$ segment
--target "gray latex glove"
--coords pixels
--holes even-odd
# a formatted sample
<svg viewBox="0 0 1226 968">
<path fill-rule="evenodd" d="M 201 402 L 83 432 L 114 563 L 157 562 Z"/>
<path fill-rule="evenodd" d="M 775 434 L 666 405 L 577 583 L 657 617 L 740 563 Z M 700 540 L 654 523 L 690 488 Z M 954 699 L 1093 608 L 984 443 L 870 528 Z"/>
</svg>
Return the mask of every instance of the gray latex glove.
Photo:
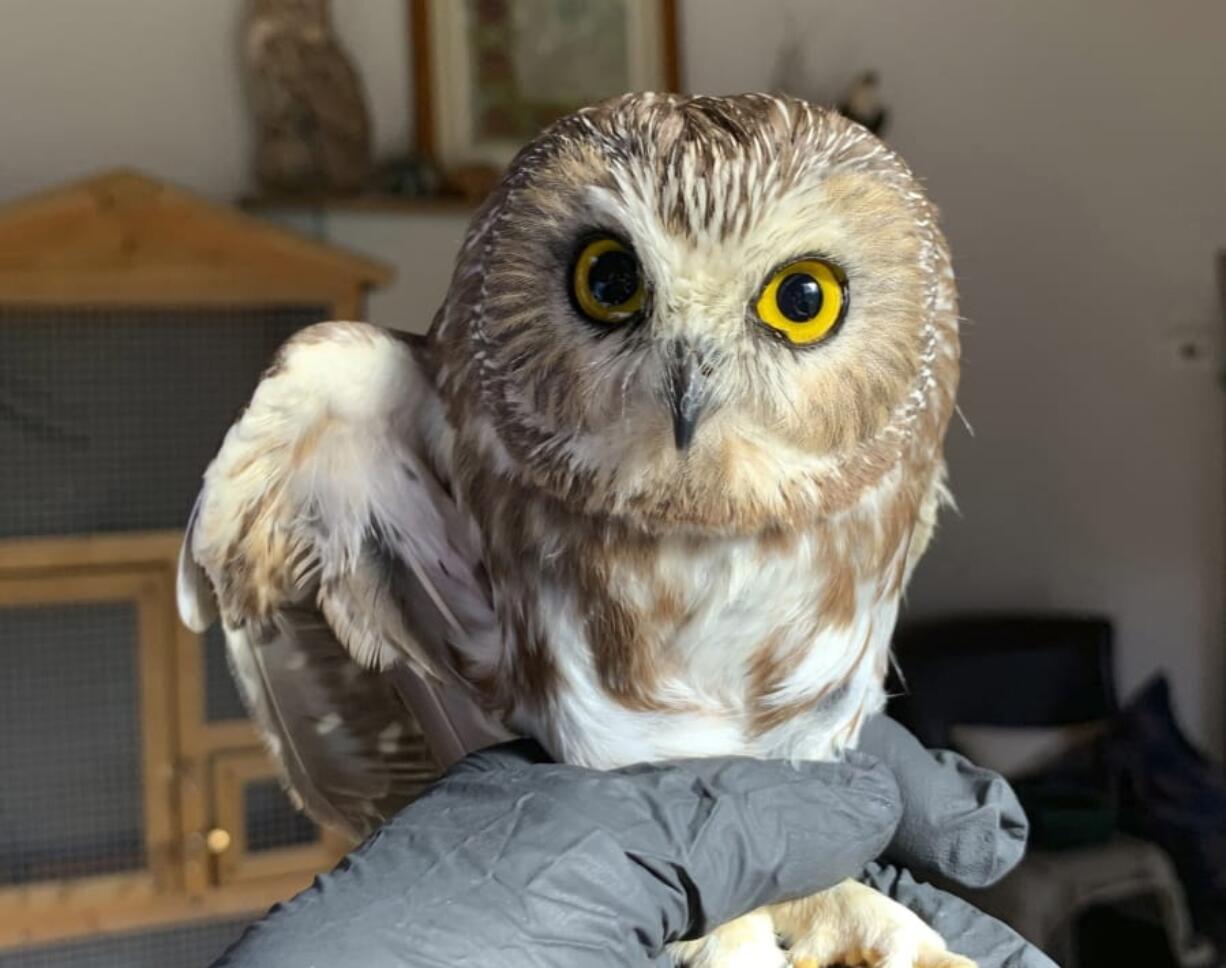
<svg viewBox="0 0 1226 968">
<path fill-rule="evenodd" d="M 974 959 L 981 968 L 1056 968 L 1052 961 L 1009 928 L 955 896 L 914 880 L 910 872 L 943 877 L 970 887 L 985 887 L 1000 879 L 1022 860 L 1029 828 L 1023 809 L 1006 781 L 994 772 L 977 767 L 959 755 L 948 751 L 927 751 L 911 733 L 886 716 L 879 716 L 865 724 L 858 747 L 891 767 L 904 803 L 901 820 L 881 862 L 869 864 L 859 879 L 903 904 L 932 926 L 956 952 Z"/>
<path fill-rule="evenodd" d="M 1029 822 L 1009 784 L 996 773 L 975 766 L 963 757 L 949 751 L 927 751 L 912 734 L 887 716 L 876 716 L 863 727 L 858 748 L 890 766 L 902 794 L 903 810 L 900 823 L 887 851 L 886 858 L 920 873 L 939 875 L 969 887 L 985 887 L 999 880 L 1019 862 L 1025 850 Z"/>
<path fill-rule="evenodd" d="M 470 756 L 311 888 L 275 909 L 217 963 L 217 968 L 417 968 L 421 966 L 594 966 L 667 964 L 666 943 L 704 934 L 716 925 L 764 904 L 822 890 L 849 876 L 862 876 L 941 926 L 946 912 L 953 912 L 951 943 L 986 968 L 1039 968 L 1051 964 L 1006 928 L 948 896 L 916 884 L 888 867 L 865 866 L 882 853 L 949 874 L 948 861 L 1005 829 L 997 820 L 994 832 L 983 792 L 917 746 L 910 748 L 887 725 L 880 744 L 887 757 L 901 751 L 907 762 L 895 764 L 854 753 L 846 763 L 801 765 L 738 758 L 695 760 L 601 772 L 550 763 L 536 745 L 523 740 Z M 966 827 L 951 823 L 952 812 L 927 806 L 901 823 L 899 784 L 944 785 L 961 804 Z M 926 830 L 966 844 L 930 855 L 911 839 Z"/>
</svg>

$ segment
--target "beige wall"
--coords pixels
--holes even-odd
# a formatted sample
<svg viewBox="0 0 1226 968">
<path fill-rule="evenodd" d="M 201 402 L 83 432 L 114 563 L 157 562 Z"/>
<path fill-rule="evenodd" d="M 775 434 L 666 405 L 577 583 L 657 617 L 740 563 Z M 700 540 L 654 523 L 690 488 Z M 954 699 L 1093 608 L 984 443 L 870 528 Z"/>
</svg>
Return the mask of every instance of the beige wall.
<svg viewBox="0 0 1226 968">
<path fill-rule="evenodd" d="M 959 269 L 968 324 L 962 404 L 976 436 L 955 428 L 949 450 L 962 516 L 949 518 L 912 591 L 913 610 L 1050 607 L 1106 611 L 1118 619 L 1120 680 L 1126 691 L 1159 666 L 1172 670 L 1183 716 L 1219 750 L 1223 727 L 1223 400 L 1210 372 L 1172 367 L 1168 342 L 1174 329 L 1221 330 L 1210 257 L 1226 240 L 1226 5 L 1217 0 L 1036 0 L 1028 3 L 885 0 L 846 2 L 689 0 L 683 4 L 684 59 L 690 88 L 715 93 L 769 86 L 784 36 L 805 37 L 803 53 L 814 96 L 828 93 L 862 65 L 880 68 L 895 122 L 891 135 L 940 203 Z M 115 163 L 134 164 L 222 199 L 245 189 L 248 136 L 233 52 L 237 0 L 5 0 L 0 10 L 0 200 Z M 406 232 L 388 219 L 348 216 L 330 225 L 332 236 L 401 264 L 403 282 L 374 306 L 379 320 L 419 329 L 439 298 L 461 226 L 454 218 L 422 221 Z M 402 145 L 407 127 L 402 0 L 336 0 L 338 20 L 367 77 L 381 146 Z"/>
</svg>

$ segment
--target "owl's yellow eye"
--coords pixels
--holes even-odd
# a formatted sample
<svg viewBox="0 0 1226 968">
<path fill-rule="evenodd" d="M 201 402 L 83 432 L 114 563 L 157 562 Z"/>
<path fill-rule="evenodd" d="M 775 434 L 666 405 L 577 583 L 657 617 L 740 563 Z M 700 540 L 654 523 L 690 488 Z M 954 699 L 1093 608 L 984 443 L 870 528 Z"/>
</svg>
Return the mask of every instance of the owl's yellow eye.
<svg viewBox="0 0 1226 968">
<path fill-rule="evenodd" d="M 814 344 L 831 334 L 841 322 L 846 312 L 848 297 L 846 276 L 838 267 L 816 258 L 806 258 L 791 263 L 778 270 L 767 283 L 756 304 L 756 312 L 761 321 L 796 345 Z"/>
<path fill-rule="evenodd" d="M 603 236 L 587 242 L 580 251 L 572 270 L 572 293 L 577 306 L 590 319 L 601 324 L 612 325 L 626 321 L 640 312 L 645 304 L 645 289 L 639 263 L 633 252 L 615 238 Z"/>
</svg>

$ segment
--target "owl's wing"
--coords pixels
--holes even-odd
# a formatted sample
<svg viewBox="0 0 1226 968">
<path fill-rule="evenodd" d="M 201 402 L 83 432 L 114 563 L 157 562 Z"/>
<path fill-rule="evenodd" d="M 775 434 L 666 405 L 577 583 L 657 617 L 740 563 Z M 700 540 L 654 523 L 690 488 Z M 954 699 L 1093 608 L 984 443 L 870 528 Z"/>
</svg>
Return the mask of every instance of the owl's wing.
<svg viewBox="0 0 1226 968">
<path fill-rule="evenodd" d="M 433 386 L 408 340 L 362 323 L 326 323 L 306 329 L 286 343 L 206 472 L 180 556 L 177 600 L 184 623 L 201 632 L 220 614 L 233 671 L 250 711 L 308 814 L 361 837 L 409 800 L 424 779 L 405 711 L 390 672 L 408 666 L 412 708 L 443 764 L 505 735 L 487 721 L 449 670 L 452 651 L 468 652 L 498 637 L 497 625 L 474 526 L 454 503 L 435 452 L 446 427 Z"/>
</svg>

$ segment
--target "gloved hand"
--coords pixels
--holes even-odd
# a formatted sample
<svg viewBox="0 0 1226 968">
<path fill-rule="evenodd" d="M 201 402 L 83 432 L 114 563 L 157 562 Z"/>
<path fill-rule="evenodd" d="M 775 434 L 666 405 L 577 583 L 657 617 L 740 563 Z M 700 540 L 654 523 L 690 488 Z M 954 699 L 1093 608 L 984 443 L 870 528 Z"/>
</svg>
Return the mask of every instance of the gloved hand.
<svg viewBox="0 0 1226 968">
<path fill-rule="evenodd" d="M 901 820 L 881 861 L 868 864 L 859 879 L 910 908 L 945 938 L 953 950 L 976 961 L 980 968 L 1056 968 L 1051 960 L 1002 923 L 982 913 L 962 899 L 915 880 L 911 873 L 937 875 L 970 887 L 985 887 L 999 880 L 1022 859 L 1029 827 L 1024 812 L 1008 783 L 994 772 L 974 766 L 960 755 L 947 751 L 928 751 L 908 731 L 884 715 L 865 723 L 858 747 L 891 768 L 900 791 L 902 806 Z"/>
<path fill-rule="evenodd" d="M 602 772 L 551 763 L 537 745 L 522 740 L 471 755 L 314 885 L 252 926 L 214 968 L 418 968 L 422 966 L 591 966 L 667 964 L 666 943 L 701 935 L 725 921 L 767 903 L 810 894 L 857 875 L 923 915 L 962 953 L 979 960 L 980 968 L 1044 968 L 1052 963 L 1002 924 L 890 867 L 871 864 L 878 856 L 979 884 L 999 876 L 1017 861 L 1024 846 L 1025 820 L 1005 782 L 956 759 L 933 757 L 897 725 L 883 720 L 867 726 L 861 748 L 844 762 L 800 765 L 740 758 L 691 760 Z"/>
</svg>

